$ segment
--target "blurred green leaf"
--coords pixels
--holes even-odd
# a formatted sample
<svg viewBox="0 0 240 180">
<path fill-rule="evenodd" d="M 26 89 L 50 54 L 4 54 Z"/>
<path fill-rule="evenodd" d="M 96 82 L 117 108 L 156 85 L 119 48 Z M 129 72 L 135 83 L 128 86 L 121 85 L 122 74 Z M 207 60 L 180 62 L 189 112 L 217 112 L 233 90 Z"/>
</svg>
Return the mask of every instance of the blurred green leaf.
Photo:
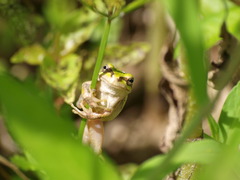
<svg viewBox="0 0 240 180">
<path fill-rule="evenodd" d="M 115 66 L 119 68 L 128 65 L 134 65 L 139 63 L 145 59 L 150 49 L 150 45 L 148 43 L 140 42 L 135 42 L 128 45 L 114 44 L 116 45 L 108 45 L 106 48 L 104 57 L 103 64 L 111 63 L 115 65 Z M 97 51 L 93 51 L 93 53 L 87 55 L 86 62 L 86 69 L 89 69 L 91 65 L 92 67 L 94 64 L 95 63 L 90 63 L 95 61 L 97 55 Z"/>
<path fill-rule="evenodd" d="M 240 134 L 240 95 L 239 97 L 240 91 L 240 83 L 238 83 L 231 91 L 226 100 L 222 109 L 219 121 L 220 131 L 220 141 L 222 142 L 229 143 L 229 142 L 233 135 L 234 134 L 237 132 Z"/>
<path fill-rule="evenodd" d="M 2 61 L 4 60 L 0 58 L 0 73 L 8 71 L 7 70 L 6 64 Z"/>
<path fill-rule="evenodd" d="M 108 45 L 106 49 L 104 59 L 104 63 L 108 63 L 110 62 L 114 64 L 114 65 L 118 67 L 122 67 L 128 65 L 134 65 L 142 61 L 146 58 L 147 54 L 148 53 L 150 49 L 150 45 L 148 43 L 140 42 L 136 42 L 128 45 L 122 45 L 118 44 L 114 45 Z"/>
<path fill-rule="evenodd" d="M 222 146 L 221 144 L 213 140 L 208 140 L 210 139 L 206 140 L 203 140 L 186 143 L 179 151 L 175 158 L 173 158 L 173 162 L 180 164 L 183 163 L 193 163 L 206 164 L 210 163 L 215 160 L 219 153 L 221 152 Z"/>
<path fill-rule="evenodd" d="M 11 157 L 11 162 L 13 163 L 23 170 L 27 171 L 31 170 L 32 171 L 34 171 L 38 169 L 32 164 L 34 163 L 29 162 L 29 161 L 26 157 L 19 155 L 13 155 L 15 156 Z"/>
<path fill-rule="evenodd" d="M 208 117 L 208 121 L 211 131 L 213 138 L 218 141 L 219 139 L 219 125 L 218 124 L 212 116 L 213 115 L 209 115 Z"/>
<path fill-rule="evenodd" d="M 207 49 L 214 45 L 215 44 L 220 40 L 219 36 L 220 34 L 221 26 L 225 19 L 226 16 L 227 18 L 226 20 L 229 31 L 229 32 L 239 39 L 240 39 L 240 18 L 239 20 L 238 16 L 240 13 L 240 7 L 234 4 L 229 1 L 211 0 L 212 1 L 205 0 L 201 0 L 201 10 L 203 26 L 205 48 Z"/>
<path fill-rule="evenodd" d="M 46 54 L 45 49 L 39 44 L 32 44 L 34 45 L 24 47 L 22 48 L 11 57 L 11 62 L 14 63 L 20 63 L 24 62 L 29 64 L 32 65 L 40 65 L 42 62 Z"/>
<path fill-rule="evenodd" d="M 229 179 L 234 180 L 238 180 L 240 176 L 240 170 L 239 172 L 240 164 L 240 155 L 239 151 L 240 133 L 240 132 L 237 126 L 234 131 L 233 129 L 231 134 L 232 135 L 228 137 L 228 144 L 222 148 L 222 149 L 221 153 L 217 154 L 217 156 L 216 160 L 209 164 L 203 167 L 199 173 L 197 179 L 202 180 L 208 179 L 215 180 L 224 180 Z"/>
<path fill-rule="evenodd" d="M 118 42 L 120 38 L 123 25 L 123 20 L 122 18 L 118 18 L 111 22 L 111 30 L 108 39 L 108 44 L 113 43 L 118 43 Z M 98 25 L 96 27 L 90 39 L 91 43 L 95 44 L 99 44 L 99 43 L 101 40 L 103 32 L 105 27 L 105 22 L 103 18 Z"/>
<path fill-rule="evenodd" d="M 202 105 L 205 104 L 208 98 L 207 95 L 207 73 L 205 61 L 204 56 L 204 50 L 203 35 L 201 22 L 199 16 L 199 8 L 198 1 L 188 1 L 168 0 L 164 0 L 166 7 L 172 16 L 180 35 L 185 48 L 186 56 L 187 62 L 186 60 L 186 65 L 188 72 L 188 76 L 193 89 L 194 94 L 198 105 Z"/>
<path fill-rule="evenodd" d="M 76 89 L 80 71 L 82 64 L 81 58 L 78 55 L 74 54 L 70 54 L 63 57 L 59 60 L 59 62 L 54 61 L 51 57 L 47 57 L 45 58 L 43 63 L 41 66 L 41 72 L 42 76 L 47 83 L 52 87 L 58 90 L 62 95 L 65 99 L 66 102 L 69 103 L 73 102 L 75 98 L 75 89 Z"/>
<path fill-rule="evenodd" d="M 122 8 L 125 4 L 126 3 L 125 0 L 103 0 L 108 10 L 108 14 L 110 14 L 112 16 L 118 16 L 121 11 Z"/>
<path fill-rule="evenodd" d="M 63 119 L 57 115 L 52 105 L 45 99 L 40 97 L 38 92 L 36 92 L 34 88 L 26 87 L 22 84 L 9 76 L 4 74 L 0 74 L 0 101 L 4 111 L 4 116 L 9 130 L 16 141 L 24 151 L 28 151 L 36 161 L 38 166 L 37 168 L 42 170 L 50 180 L 67 180 L 65 179 L 77 180 L 81 179 L 88 180 L 95 180 L 93 179 L 104 180 L 109 179 L 114 180 L 118 180 L 119 178 L 116 172 L 107 160 L 103 161 L 98 158 L 94 153 L 87 148 L 83 146 L 76 140 L 72 137 L 72 133 L 76 131 L 73 122 L 67 119 Z"/>
<path fill-rule="evenodd" d="M 184 146 L 179 150 L 177 155 L 174 157 L 170 163 L 170 165 L 166 172 L 161 172 L 159 169 L 159 177 L 155 177 L 155 179 L 161 179 L 167 175 L 169 173 L 173 171 L 182 164 L 187 163 L 194 163 L 205 164 L 214 161 L 221 150 L 221 145 L 215 141 L 211 140 L 200 140 L 202 141 L 197 141 L 189 143 L 184 144 Z M 166 156 L 167 155 L 158 155 L 146 161 L 142 164 L 141 164 L 139 168 L 132 178 L 131 180 L 141 180 L 150 179 L 152 178 L 152 174 L 156 169 L 157 171 L 158 167 L 163 161 Z"/>
<path fill-rule="evenodd" d="M 47 0 L 49 1 L 45 1 L 45 5 L 43 10 L 47 20 L 50 24 L 54 30 L 56 30 L 61 29 L 64 24 L 66 19 L 69 15 L 69 13 L 73 10 L 75 6 L 74 1 L 62 0 L 61 1 L 55 0 Z"/>
<path fill-rule="evenodd" d="M 124 7 L 122 11 L 125 13 L 126 13 L 136 10 L 138 8 L 143 6 L 147 3 L 151 1 L 152 0 L 136 0 L 132 1 Z"/>
<path fill-rule="evenodd" d="M 222 151 L 218 156 L 215 161 L 203 168 L 199 174 L 199 179 L 202 180 L 206 179 L 217 180 L 223 180 L 228 179 L 235 180 L 239 179 L 240 175 L 239 169 L 240 167 L 240 155 L 239 151 L 240 133 L 240 99 L 239 95 L 240 91 L 240 83 L 238 83 L 232 90 L 228 96 L 223 106 L 219 121 L 219 125 L 220 141 L 227 144 L 222 150 Z"/>
<path fill-rule="evenodd" d="M 67 17 L 64 19 L 66 19 L 64 25 L 62 29 L 60 40 L 61 51 L 60 53 L 62 56 L 74 51 L 75 50 L 84 42 L 89 39 L 95 29 L 99 19 L 97 15 L 93 12 L 88 9 L 84 8 L 79 9 L 81 10 L 76 10 L 71 13 L 69 13 Z"/>
<path fill-rule="evenodd" d="M 159 155 L 149 159 L 140 165 L 136 172 L 131 179 L 132 180 L 143 180 L 150 179 L 149 177 L 151 176 L 152 170 L 153 169 L 155 168 L 164 160 L 165 156 L 163 155 Z"/>
<path fill-rule="evenodd" d="M 108 12 L 107 14 L 107 9 L 105 3 L 104 4 L 103 0 L 81 0 L 82 3 L 90 8 L 95 12 L 101 15 L 103 15 L 107 16 Z"/>
<path fill-rule="evenodd" d="M 214 45 L 215 44 L 220 40 L 220 37 L 219 37 L 222 24 L 224 20 L 224 16 L 226 15 L 226 9 L 225 9 L 223 1 L 217 0 L 210 0 L 212 1 L 205 0 L 201 0 L 201 13 L 203 18 L 202 23 L 203 21 L 202 25 L 203 29 L 202 30 L 204 33 L 204 38 L 205 48 L 207 49 Z"/>
<path fill-rule="evenodd" d="M 101 15 L 108 16 L 106 17 L 112 18 L 117 17 L 120 13 L 122 9 L 122 8 L 125 4 L 125 0 L 81 0 L 83 4 L 91 8 L 92 10 Z"/>
<path fill-rule="evenodd" d="M 119 166 L 118 168 L 121 174 L 122 180 L 130 180 L 130 179 L 138 167 L 138 165 L 133 163 L 127 163 L 129 164 L 124 164 Z"/>
<path fill-rule="evenodd" d="M 240 19 L 238 17 L 240 13 L 240 7 L 234 4 L 230 3 L 229 8 L 229 15 L 227 19 L 227 23 L 229 30 L 230 33 L 232 34 L 240 40 Z"/>
<path fill-rule="evenodd" d="M 103 64 L 111 63 L 115 66 L 119 68 L 129 65 L 135 65 L 139 63 L 145 59 L 147 55 L 150 50 L 150 46 L 148 43 L 140 42 L 136 42 L 128 45 L 122 45 L 118 44 L 112 45 L 108 45 L 106 49 L 104 57 Z M 79 53 L 83 55 L 84 62 L 83 67 L 83 68 L 81 72 L 81 81 L 89 80 L 91 78 L 93 70 L 97 55 L 97 50 L 90 52 L 83 50 L 83 51 Z"/>
</svg>

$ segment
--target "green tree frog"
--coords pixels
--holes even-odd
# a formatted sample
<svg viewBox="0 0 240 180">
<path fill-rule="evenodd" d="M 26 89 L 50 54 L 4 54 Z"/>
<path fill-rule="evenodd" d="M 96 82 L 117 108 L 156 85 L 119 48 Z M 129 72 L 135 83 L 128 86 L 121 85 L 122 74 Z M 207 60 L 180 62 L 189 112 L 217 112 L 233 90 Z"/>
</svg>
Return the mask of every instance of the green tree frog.
<svg viewBox="0 0 240 180">
<path fill-rule="evenodd" d="M 84 82 L 82 85 L 82 91 L 78 101 L 77 102 L 77 107 L 73 106 L 73 112 L 77 114 L 83 118 L 87 119 L 87 127 L 85 130 L 83 138 L 83 142 L 91 145 L 96 153 L 101 153 L 101 146 L 103 138 L 103 121 L 109 121 L 114 119 L 122 110 L 127 99 L 128 94 L 131 92 L 134 79 L 132 75 L 116 69 L 112 64 L 108 64 L 103 66 L 102 70 L 99 74 L 98 80 L 96 85 L 96 89 L 91 89 L 91 81 Z"/>
</svg>

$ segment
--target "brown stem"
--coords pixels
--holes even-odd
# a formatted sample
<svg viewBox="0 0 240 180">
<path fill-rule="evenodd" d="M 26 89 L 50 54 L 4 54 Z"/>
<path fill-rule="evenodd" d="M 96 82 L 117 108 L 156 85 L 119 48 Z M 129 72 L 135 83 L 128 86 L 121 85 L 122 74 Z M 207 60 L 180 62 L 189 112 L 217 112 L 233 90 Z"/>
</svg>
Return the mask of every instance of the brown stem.
<svg viewBox="0 0 240 180">
<path fill-rule="evenodd" d="M 6 166 L 13 170 L 18 176 L 24 180 L 31 180 L 23 174 L 16 165 L 15 165 L 2 156 L 0 154 L 0 163 L 1 163 Z"/>
</svg>

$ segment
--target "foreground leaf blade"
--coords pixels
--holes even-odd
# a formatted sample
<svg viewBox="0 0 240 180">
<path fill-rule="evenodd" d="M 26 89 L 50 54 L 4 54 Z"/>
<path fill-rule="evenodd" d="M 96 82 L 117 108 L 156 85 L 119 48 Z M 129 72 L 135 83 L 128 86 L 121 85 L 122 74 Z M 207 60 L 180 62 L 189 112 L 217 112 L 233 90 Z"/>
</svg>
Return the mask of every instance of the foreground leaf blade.
<svg viewBox="0 0 240 180">
<path fill-rule="evenodd" d="M 222 142 L 229 143 L 230 139 L 233 138 L 233 134 L 237 132 L 236 131 L 240 133 L 240 95 L 239 97 L 240 91 L 240 83 L 238 83 L 232 90 L 228 96 L 227 99 L 224 104 L 220 117 L 219 121 L 220 133 L 220 141 Z"/>
<path fill-rule="evenodd" d="M 55 111 L 52 105 L 43 98 L 39 96 L 35 90 L 29 86 L 27 88 L 12 78 L 7 75 L 0 74 L 0 101 L 3 108 L 6 121 L 10 131 L 14 138 L 24 151 L 28 151 L 36 161 L 38 166 L 37 169 L 43 170 L 47 177 L 54 180 L 56 179 L 61 180 L 69 179 L 74 180 L 83 179 L 87 180 L 100 179 L 118 179 L 118 175 L 108 163 L 102 162 L 87 148 L 82 146 L 77 140 L 73 139 L 71 134 L 76 130 L 73 124 L 70 120 L 63 119 L 56 115 Z"/>
<path fill-rule="evenodd" d="M 187 163 L 194 163 L 205 164 L 210 163 L 215 160 L 215 159 L 220 152 L 221 148 L 220 144 L 212 140 L 200 140 L 202 141 L 190 142 L 192 143 L 187 143 L 180 149 L 178 154 L 172 160 L 167 170 L 168 171 L 163 172 L 159 169 L 158 177 L 154 177 L 157 179 L 161 179 L 169 173 L 173 171 L 182 164 Z M 167 155 L 158 155 L 148 160 L 141 165 L 134 175 L 131 180 L 138 180 L 151 179 L 152 177 L 152 173 L 156 171 L 158 167 L 163 161 L 166 156 Z"/>
</svg>

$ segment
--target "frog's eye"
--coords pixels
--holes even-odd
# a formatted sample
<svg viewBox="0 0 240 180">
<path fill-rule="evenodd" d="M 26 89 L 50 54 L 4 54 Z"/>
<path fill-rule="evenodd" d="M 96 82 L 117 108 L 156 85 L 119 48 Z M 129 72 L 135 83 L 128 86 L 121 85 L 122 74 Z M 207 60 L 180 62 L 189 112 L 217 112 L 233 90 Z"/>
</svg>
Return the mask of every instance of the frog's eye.
<svg viewBox="0 0 240 180">
<path fill-rule="evenodd" d="M 104 66 L 103 67 L 103 72 L 111 72 L 112 70 L 112 68 L 106 65 Z"/>
<path fill-rule="evenodd" d="M 128 86 L 132 86 L 133 82 L 134 82 L 134 78 L 131 78 L 126 81 Z"/>
</svg>

